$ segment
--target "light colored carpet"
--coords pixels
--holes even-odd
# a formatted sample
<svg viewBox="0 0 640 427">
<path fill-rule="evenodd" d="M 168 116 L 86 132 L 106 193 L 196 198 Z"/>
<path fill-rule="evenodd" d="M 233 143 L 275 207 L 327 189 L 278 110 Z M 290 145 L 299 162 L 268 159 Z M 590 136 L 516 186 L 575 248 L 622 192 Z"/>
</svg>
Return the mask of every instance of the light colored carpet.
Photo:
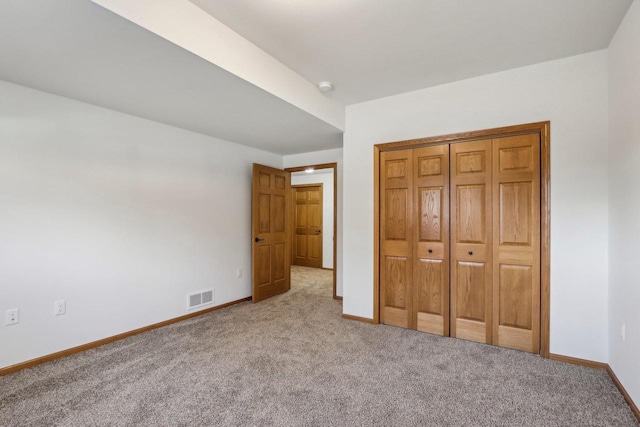
<svg viewBox="0 0 640 427">
<path fill-rule="evenodd" d="M 377 326 L 341 319 L 341 303 L 332 299 L 331 272 L 296 266 L 292 275 L 292 291 L 258 304 L 244 303 L 20 372 L 0 378 L 0 426 L 36 426 L 47 425 L 80 426 L 100 425 L 121 426 L 279 425 L 284 426 L 340 425 L 357 426 L 427 425 L 634 426 L 639 424 L 605 372 L 543 359 L 530 354 L 386 326 Z"/>
</svg>

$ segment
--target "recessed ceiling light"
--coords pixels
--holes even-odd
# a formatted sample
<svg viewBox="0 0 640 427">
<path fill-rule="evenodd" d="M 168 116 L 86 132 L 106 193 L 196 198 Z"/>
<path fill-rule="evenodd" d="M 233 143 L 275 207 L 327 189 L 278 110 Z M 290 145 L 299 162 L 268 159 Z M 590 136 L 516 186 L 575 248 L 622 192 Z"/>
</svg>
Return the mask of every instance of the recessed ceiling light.
<svg viewBox="0 0 640 427">
<path fill-rule="evenodd" d="M 318 89 L 322 92 L 328 92 L 332 90 L 333 90 L 333 85 L 332 83 L 327 81 L 323 81 L 318 84 Z"/>
</svg>

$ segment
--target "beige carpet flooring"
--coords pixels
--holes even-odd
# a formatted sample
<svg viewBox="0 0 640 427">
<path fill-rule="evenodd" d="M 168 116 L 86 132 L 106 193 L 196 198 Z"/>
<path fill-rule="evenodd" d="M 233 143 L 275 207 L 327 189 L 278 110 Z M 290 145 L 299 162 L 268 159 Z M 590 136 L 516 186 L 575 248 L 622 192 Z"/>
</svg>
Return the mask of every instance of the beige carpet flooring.
<svg viewBox="0 0 640 427">
<path fill-rule="evenodd" d="M 636 419 L 605 372 L 548 360 L 530 354 L 381 325 L 377 326 L 341 319 L 341 303 L 332 299 L 331 272 L 300 267 L 293 269 L 292 291 L 258 304 L 244 303 L 0 378 L 0 426 L 271 426 L 416 426 L 421 425 L 474 426 L 638 426 Z"/>
</svg>

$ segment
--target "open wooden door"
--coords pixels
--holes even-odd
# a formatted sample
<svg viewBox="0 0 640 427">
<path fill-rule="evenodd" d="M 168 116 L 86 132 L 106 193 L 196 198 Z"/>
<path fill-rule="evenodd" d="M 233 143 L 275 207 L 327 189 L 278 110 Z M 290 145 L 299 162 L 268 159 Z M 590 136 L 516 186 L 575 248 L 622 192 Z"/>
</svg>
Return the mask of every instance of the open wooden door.
<svg viewBox="0 0 640 427">
<path fill-rule="evenodd" d="M 252 298 L 254 303 L 290 290 L 290 225 L 289 200 L 291 192 L 290 177 L 290 172 L 253 163 L 252 194 Z"/>
</svg>

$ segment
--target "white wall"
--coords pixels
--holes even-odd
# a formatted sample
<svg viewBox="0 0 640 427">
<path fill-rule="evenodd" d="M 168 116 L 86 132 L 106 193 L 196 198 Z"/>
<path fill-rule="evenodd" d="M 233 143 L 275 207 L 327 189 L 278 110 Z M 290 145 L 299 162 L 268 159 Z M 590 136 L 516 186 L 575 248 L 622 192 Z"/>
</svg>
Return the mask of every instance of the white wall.
<svg viewBox="0 0 640 427">
<path fill-rule="evenodd" d="M 252 161 L 281 168 L 283 157 L 3 82 L 0 82 L 0 275 L 0 312 L 19 306 L 22 323 L 12 326 L 0 325 L 0 368 L 13 364 L 185 314 L 188 292 L 215 287 L 215 305 L 251 296 L 250 269 L 250 194 Z M 67 315 L 53 317 L 53 302 L 59 299 L 67 300 Z M 245 270 L 242 279 L 236 278 L 236 268 Z"/>
<path fill-rule="evenodd" d="M 373 313 L 373 144 L 393 141 L 550 120 L 551 127 L 551 352 L 598 361 L 607 361 L 607 233 L 608 209 L 607 191 L 607 51 L 591 53 L 403 94 L 347 107 L 347 129 L 344 142 L 344 313 L 371 318 Z"/>
<path fill-rule="evenodd" d="M 343 295 L 343 149 L 333 149 L 300 154 L 284 156 L 283 162 L 285 168 L 319 164 L 332 163 L 337 163 L 337 210 L 338 214 L 336 219 L 337 223 L 337 235 L 336 274 L 336 293 L 339 297 Z"/>
<path fill-rule="evenodd" d="M 291 181 L 291 185 L 322 184 L 323 188 L 322 224 L 323 228 L 322 245 L 323 243 L 322 257 L 323 255 L 322 264 L 323 268 L 333 269 L 333 238 L 334 216 L 334 209 L 333 205 L 334 193 L 333 169 L 321 169 L 311 174 L 304 173 L 300 175 L 292 174 Z"/>
<path fill-rule="evenodd" d="M 610 365 L 636 404 L 640 404 L 640 263 L 638 256 L 638 244 L 640 238 L 640 12 L 640 3 L 635 0 L 609 46 L 609 133 L 610 137 L 609 170 L 609 250 L 609 323 Z M 626 340 L 622 340 L 621 323 L 626 324 Z"/>
</svg>

